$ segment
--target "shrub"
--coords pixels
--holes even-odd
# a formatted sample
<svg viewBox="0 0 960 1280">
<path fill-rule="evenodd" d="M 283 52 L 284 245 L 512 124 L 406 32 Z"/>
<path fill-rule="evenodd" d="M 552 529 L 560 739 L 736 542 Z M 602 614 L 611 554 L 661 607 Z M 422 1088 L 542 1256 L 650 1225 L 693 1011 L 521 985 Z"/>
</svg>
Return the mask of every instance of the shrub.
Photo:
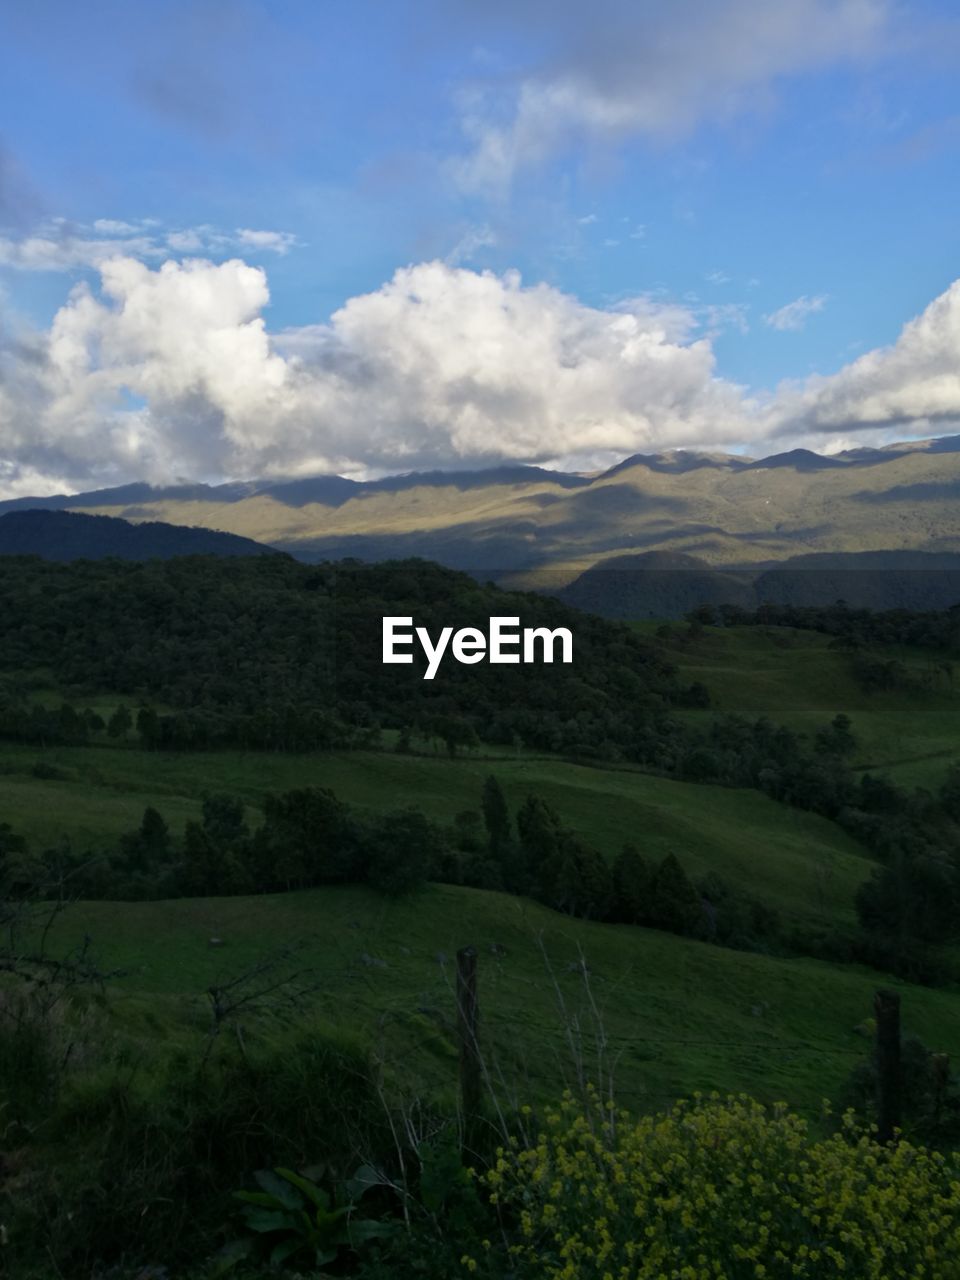
<svg viewBox="0 0 960 1280">
<path fill-rule="evenodd" d="M 4 1257 L 8 1266 L 25 1269 L 38 1241 L 59 1275 L 83 1276 L 125 1262 L 185 1262 L 214 1252 L 226 1219 L 235 1211 L 232 1190 L 253 1170 L 280 1163 L 294 1168 L 316 1164 L 320 1158 L 336 1173 L 355 1170 L 360 1152 L 379 1155 L 392 1148 L 386 1118 L 373 1081 L 373 1068 L 363 1047 L 319 1025 L 310 1024 L 267 1041 L 251 1032 L 243 1047 L 225 1042 L 202 1069 L 194 1059 L 172 1055 L 154 1068 L 109 1064 L 67 1089 L 43 1134 L 51 1144 L 33 1152 L 28 1188 L 12 1203 L 5 1223 L 10 1237 Z"/>
<path fill-rule="evenodd" d="M 480 1179 L 491 1199 L 516 1221 L 518 1274 L 567 1280 L 674 1276 L 697 1280 L 856 1276 L 858 1280 L 946 1280 L 960 1276 L 960 1161 L 904 1143 L 883 1148 L 848 1115 L 834 1136 L 812 1142 L 806 1122 L 779 1105 L 769 1110 L 746 1098 L 696 1098 L 662 1115 L 635 1120 L 593 1097 L 585 1108 L 567 1095 L 560 1108 L 546 1112 L 544 1129 L 536 1139 L 499 1150 L 496 1165 Z"/>
</svg>

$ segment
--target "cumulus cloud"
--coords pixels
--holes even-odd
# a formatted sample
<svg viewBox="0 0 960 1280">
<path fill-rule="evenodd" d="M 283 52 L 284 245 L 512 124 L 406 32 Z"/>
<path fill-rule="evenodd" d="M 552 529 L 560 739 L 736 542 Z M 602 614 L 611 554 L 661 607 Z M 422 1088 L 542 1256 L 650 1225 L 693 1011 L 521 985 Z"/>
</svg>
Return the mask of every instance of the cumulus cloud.
<svg viewBox="0 0 960 1280">
<path fill-rule="evenodd" d="M 801 427 L 815 431 L 909 428 L 911 434 L 918 434 L 960 421 L 960 281 L 956 281 L 918 316 L 905 325 L 895 344 L 868 352 L 829 377 L 813 377 L 800 387 L 782 387 L 777 398 L 776 417 L 781 434 Z"/>
<path fill-rule="evenodd" d="M 600 0 L 599 6 L 576 6 L 577 17 L 560 24 L 559 49 L 540 68 L 509 83 L 473 86 L 460 97 L 461 124 L 470 149 L 454 163 L 454 178 L 467 191 L 503 197 L 518 173 L 545 160 L 578 139 L 615 145 L 635 135 L 664 140 L 683 135 L 703 120 L 731 118 L 760 101 L 781 78 L 850 61 L 876 50 L 890 16 L 887 0 L 711 0 L 696 5 L 696 21 L 691 21 L 690 3 L 638 6 L 630 0 Z M 542 3 L 531 7 L 542 17 Z"/>
<path fill-rule="evenodd" d="M 182 475 L 289 475 L 321 470 L 375 470 L 624 453 L 641 446 L 736 438 L 742 414 L 741 393 L 716 375 L 710 342 L 693 334 L 697 321 L 684 308 L 638 299 L 611 310 L 594 309 L 547 285 L 524 286 L 517 274 L 480 273 L 438 262 L 402 269 L 376 292 L 352 298 L 324 324 L 299 328 L 270 339 L 261 316 L 269 297 L 265 272 L 238 260 L 167 262 L 158 269 L 128 257 L 102 263 L 100 290 L 78 284 L 47 332 L 5 343 L 0 398 L 0 453 L 22 470 L 0 478 L 5 489 L 20 488 L 23 469 L 51 477 L 50 485 L 101 483 L 133 477 L 162 480 Z"/>
<path fill-rule="evenodd" d="M 916 436 L 928 425 L 960 417 L 960 281 L 910 323 L 893 346 L 864 355 L 832 376 L 784 386 L 765 398 L 753 397 L 717 373 L 711 336 L 724 325 L 747 323 L 740 312 L 720 314 L 645 297 L 598 309 L 545 284 L 525 285 L 515 271 L 499 275 L 436 261 L 403 268 L 377 290 L 351 299 L 325 322 L 270 335 L 263 318 L 270 294 L 264 269 L 236 259 L 168 261 L 159 266 L 118 256 L 101 264 L 99 288 L 80 282 L 43 333 L 0 328 L 0 493 L 46 492 L 143 479 L 291 476 L 330 471 L 358 474 L 441 466 L 477 466 L 505 460 L 588 465 L 639 451 L 763 442 L 774 437 L 849 439 L 867 427 L 880 438 L 897 426 Z"/>
<path fill-rule="evenodd" d="M 214 474 L 255 427 L 254 415 L 269 412 L 271 395 L 284 376 L 284 361 L 271 353 L 260 312 L 269 298 L 264 273 L 239 261 L 166 263 L 157 271 L 131 258 L 114 258 L 102 265 L 99 296 L 85 284 L 77 285 L 47 332 L 6 340 L 0 348 L 0 450 L 8 465 L 5 487 L 13 488 L 20 472 L 47 475 L 55 487 L 89 479 L 166 478 L 185 473 Z"/>
<path fill-rule="evenodd" d="M 764 316 L 764 321 L 767 326 L 780 331 L 797 331 L 802 329 L 811 315 L 823 310 L 827 301 L 827 295 L 808 296 L 802 295 L 793 301 Z"/>
</svg>

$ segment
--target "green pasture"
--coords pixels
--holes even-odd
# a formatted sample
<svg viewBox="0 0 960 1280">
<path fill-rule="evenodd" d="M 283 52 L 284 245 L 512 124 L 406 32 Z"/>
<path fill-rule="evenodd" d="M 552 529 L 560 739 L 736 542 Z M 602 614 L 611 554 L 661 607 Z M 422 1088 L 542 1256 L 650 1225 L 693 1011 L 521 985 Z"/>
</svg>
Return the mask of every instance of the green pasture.
<svg viewBox="0 0 960 1280">
<path fill-rule="evenodd" d="M 816 1111 L 823 1096 L 838 1098 L 853 1066 L 866 1055 L 876 973 L 809 960 L 784 960 L 722 949 L 651 930 L 578 922 L 505 894 L 431 885 L 407 899 L 387 900 L 361 888 L 324 889 L 264 897 L 76 905 L 60 925 L 69 937 L 90 934 L 103 965 L 126 971 L 110 985 L 110 999 L 120 1026 L 149 1041 L 158 1037 L 199 1055 L 209 1026 L 206 988 L 233 978 L 292 943 L 300 948 L 289 963 L 317 987 L 306 1006 L 327 1024 L 362 1036 L 410 1091 L 456 1087 L 455 954 L 465 944 L 478 948 L 482 1047 L 495 1088 L 518 1100 L 549 1096 L 581 1077 L 612 1086 L 623 1103 L 649 1110 L 696 1090 L 742 1091 Z M 960 1053 L 960 1018 L 955 994 L 893 983 L 902 992 L 905 1029 L 939 1050 Z M 249 1035 L 261 1024 L 253 1013 L 246 1020 Z"/>
<path fill-rule="evenodd" d="M 63 773 L 63 779 L 41 780 L 31 775 L 37 752 L 5 746 L 0 752 L 0 771 L 0 817 L 41 845 L 69 836 L 75 847 L 92 847 L 138 825 L 144 806 L 153 805 L 177 832 L 197 812 L 204 792 L 226 792 L 242 797 L 255 811 L 266 793 L 308 786 L 326 786 L 347 802 L 367 810 L 387 811 L 415 805 L 437 821 L 449 822 L 464 809 L 479 810 L 482 784 L 489 773 L 497 775 L 514 810 L 531 791 L 555 807 L 569 826 L 611 859 L 629 842 L 653 860 L 674 852 L 691 874 L 715 873 L 794 919 L 841 928 L 853 923 L 853 896 L 873 865 L 858 844 L 827 820 L 779 804 L 757 792 L 676 782 L 630 770 L 601 769 L 544 759 L 453 759 L 368 752 L 345 752 L 296 756 L 264 752 L 150 753 L 131 747 L 58 748 L 44 753 L 43 761 Z"/>
<path fill-rule="evenodd" d="M 952 764 L 960 761 L 960 674 L 954 687 L 933 653 L 888 647 L 879 656 L 898 659 L 919 675 L 928 672 L 936 687 L 922 692 L 864 692 L 853 677 L 849 653 L 830 648 L 831 637 L 814 632 L 784 628 L 742 627 L 725 629 L 709 627 L 694 641 L 669 642 L 667 652 L 687 678 L 705 683 L 712 696 L 711 709 L 687 713 L 694 722 L 705 723 L 716 710 L 752 718 L 763 716 L 810 735 L 841 711 L 851 717 L 859 745 L 853 762 L 857 767 L 885 773 L 902 786 L 937 787 Z M 642 631 L 652 634 L 657 628 L 650 624 L 639 624 Z"/>
</svg>

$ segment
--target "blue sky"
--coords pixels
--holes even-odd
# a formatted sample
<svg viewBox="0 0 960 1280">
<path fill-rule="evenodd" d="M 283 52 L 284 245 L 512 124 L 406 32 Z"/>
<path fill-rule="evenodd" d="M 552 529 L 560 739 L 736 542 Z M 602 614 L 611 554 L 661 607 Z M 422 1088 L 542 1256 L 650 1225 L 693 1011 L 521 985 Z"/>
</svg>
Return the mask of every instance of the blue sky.
<svg viewBox="0 0 960 1280">
<path fill-rule="evenodd" d="M 19 492 L 131 479 L 403 470 L 422 465 L 483 465 L 505 458 L 589 467 L 633 451 L 697 446 L 770 452 L 788 442 L 830 448 L 955 430 L 960 411 L 960 298 L 948 292 L 959 273 L 960 27 L 953 4 L 844 0 L 682 0 L 672 3 L 545 4 L 541 0 L 386 3 L 63 3 L 0 4 L 0 490 Z M 900 333 L 918 315 L 920 334 Z"/>
</svg>

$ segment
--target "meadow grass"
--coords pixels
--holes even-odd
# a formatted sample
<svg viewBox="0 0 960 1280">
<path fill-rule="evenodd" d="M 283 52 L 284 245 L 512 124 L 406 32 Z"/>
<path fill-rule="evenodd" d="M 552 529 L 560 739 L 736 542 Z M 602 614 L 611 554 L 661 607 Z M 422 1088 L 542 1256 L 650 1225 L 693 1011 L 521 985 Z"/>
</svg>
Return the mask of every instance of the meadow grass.
<svg viewBox="0 0 960 1280">
<path fill-rule="evenodd" d="M 604 769 L 528 757 L 495 759 L 424 757 L 372 752 L 319 753 L 299 756 L 263 752 L 151 753 L 132 748 L 89 747 L 52 749 L 42 757 L 65 775 L 63 780 L 40 780 L 28 773 L 37 753 L 8 747 L 0 750 L 0 766 L 21 771 L 0 776 L 0 817 L 39 843 L 54 843 L 68 833 L 76 848 L 95 847 L 138 825 L 145 805 L 157 807 L 176 832 L 198 812 L 203 793 L 222 791 L 242 797 L 255 812 L 266 794 L 307 786 L 326 786 L 352 805 L 367 811 L 387 811 L 414 805 L 436 821 L 451 822 L 460 811 L 479 808 L 483 780 L 492 772 L 499 780 L 514 811 L 531 792 L 557 809 L 566 824 L 611 859 L 629 842 L 654 861 L 674 852 L 692 875 L 715 873 L 793 919 L 839 929 L 852 925 L 854 893 L 873 868 L 864 850 L 831 822 L 777 803 L 758 792 L 677 782 L 629 770 Z"/>
<path fill-rule="evenodd" d="M 670 644 L 667 651 L 686 679 L 702 681 L 711 692 L 712 708 L 684 713 L 690 723 L 706 725 L 717 711 L 753 718 L 763 716 L 810 736 L 841 712 L 850 716 L 859 745 L 852 761 L 854 767 L 883 773 L 902 786 L 938 787 L 951 764 L 960 762 L 960 683 L 955 690 L 938 667 L 937 655 L 891 645 L 882 649 L 883 658 L 897 658 L 917 674 L 930 672 L 938 682 L 934 690 L 919 692 L 864 692 L 853 676 L 850 655 L 830 647 L 831 637 L 816 632 L 782 627 L 706 628 L 699 638 Z M 644 634 L 654 634 L 656 624 L 636 624 Z"/>
<path fill-rule="evenodd" d="M 452 957 L 467 942 L 480 949 L 483 1036 L 491 1076 L 521 1100 L 550 1096 L 579 1077 L 614 1081 L 623 1102 L 646 1111 L 698 1089 L 742 1090 L 814 1111 L 823 1096 L 837 1097 L 851 1069 L 870 1050 L 864 1029 L 877 985 L 893 985 L 904 994 L 904 1027 L 938 1050 L 960 1054 L 956 991 L 916 988 L 854 966 L 725 950 L 652 930 L 575 921 L 520 898 L 432 884 L 408 899 L 389 900 L 360 887 L 328 888 L 281 895 L 143 903 L 79 903 L 62 922 L 65 944 L 89 933 L 104 967 L 123 971 L 109 983 L 111 1018 L 148 1054 L 176 1050 L 201 1054 L 210 1017 L 206 990 L 294 942 L 299 945 L 296 964 L 312 971 L 312 1011 L 327 1024 L 367 1038 L 403 1087 L 442 1093 L 456 1088 Z M 110 847 L 153 804 L 178 833 L 208 792 L 226 791 L 246 801 L 254 824 L 266 793 L 324 785 L 358 809 L 376 813 L 414 805 L 439 822 L 478 807 L 483 778 L 493 773 L 514 809 L 533 791 L 557 809 L 566 824 L 610 858 L 628 841 L 654 860 L 672 851 L 695 876 L 712 871 L 803 925 L 846 931 L 853 923 L 853 896 L 874 865 L 859 845 L 827 820 L 777 804 L 758 792 L 681 783 L 624 768 L 595 768 L 508 751 L 496 758 L 356 752 L 291 755 L 258 752 L 148 753 L 131 744 L 39 750 L 6 744 L 0 747 L 0 821 L 8 821 L 42 848 L 68 836 L 75 847 Z M 686 677 L 707 683 L 717 709 L 784 722 L 809 735 L 842 710 L 851 716 L 860 743 L 856 764 L 881 768 L 899 781 L 939 778 L 960 749 L 954 694 L 864 695 L 850 676 L 848 659 L 813 632 L 745 628 L 706 631 L 701 638 L 669 649 Z M 33 775 L 38 760 L 60 772 L 50 780 Z M 706 726 L 713 711 L 688 711 L 689 721 Z"/>
<path fill-rule="evenodd" d="M 492 892 L 432 884 L 407 899 L 391 900 L 354 886 L 247 898 L 76 904 L 62 921 L 65 941 L 88 932 L 104 965 L 126 971 L 109 988 L 117 1019 L 147 1041 L 188 1044 L 199 1054 L 207 1021 L 206 988 L 242 972 L 278 948 L 300 942 L 294 966 L 311 970 L 318 984 L 310 1006 L 326 1024 L 364 1037 L 408 1090 L 454 1090 L 456 1078 L 454 971 L 456 949 L 469 944 L 478 947 L 483 1049 L 492 1081 L 521 1100 L 548 1098 L 579 1077 L 614 1086 L 623 1103 L 650 1110 L 696 1090 L 747 1091 L 759 1098 L 816 1110 L 824 1097 L 838 1098 L 851 1069 L 871 1050 L 865 1029 L 879 975 L 856 967 L 730 951 L 652 930 L 576 921 L 524 900 Z M 935 1049 L 960 1053 L 960 1030 L 955 993 L 882 980 L 902 992 L 904 1027 Z"/>
</svg>

